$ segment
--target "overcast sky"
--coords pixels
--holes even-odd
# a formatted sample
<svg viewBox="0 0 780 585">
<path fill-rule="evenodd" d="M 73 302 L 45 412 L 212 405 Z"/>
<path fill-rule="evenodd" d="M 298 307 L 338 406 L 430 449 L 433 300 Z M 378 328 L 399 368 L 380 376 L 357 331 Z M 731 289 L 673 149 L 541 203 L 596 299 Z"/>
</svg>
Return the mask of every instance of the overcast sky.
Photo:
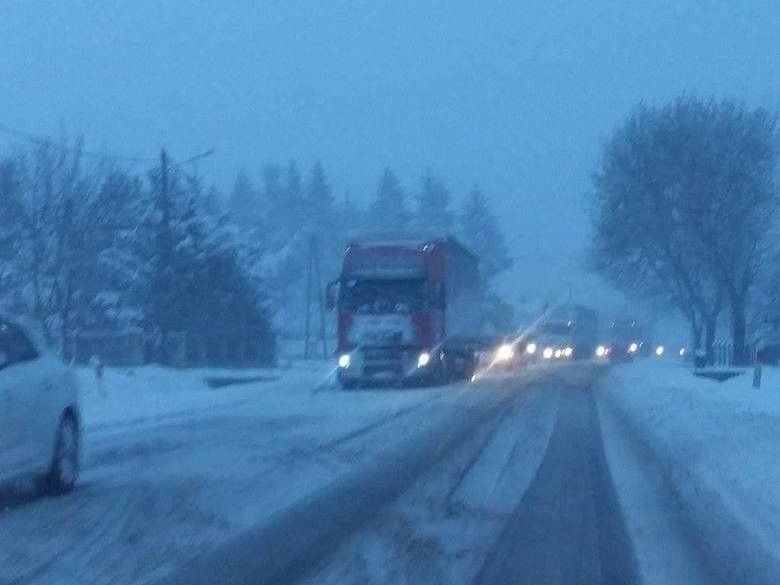
<svg viewBox="0 0 780 585">
<path fill-rule="evenodd" d="M 383 166 L 395 168 L 409 191 L 417 188 L 419 175 L 427 168 L 444 177 L 457 197 L 478 181 L 495 205 L 518 262 L 504 283 L 506 290 L 564 294 L 569 282 L 580 298 L 596 291 L 601 299 L 611 296 L 581 269 L 587 227 L 585 194 L 602 145 L 614 125 L 640 100 L 656 102 L 683 92 L 744 98 L 752 103 L 775 106 L 780 102 L 780 1 L 712 1 L 630 2 L 625 0 L 557 1 L 394 1 L 131 0 L 0 0 L 0 122 L 35 134 L 52 134 L 61 122 L 73 133 L 84 133 L 91 147 L 123 155 L 152 157 L 163 143 L 180 159 L 212 147 L 218 152 L 200 168 L 226 189 L 241 166 L 258 177 L 263 163 L 297 158 L 304 165 L 321 158 L 339 195 L 348 189 L 357 198 L 371 197 Z"/>
</svg>

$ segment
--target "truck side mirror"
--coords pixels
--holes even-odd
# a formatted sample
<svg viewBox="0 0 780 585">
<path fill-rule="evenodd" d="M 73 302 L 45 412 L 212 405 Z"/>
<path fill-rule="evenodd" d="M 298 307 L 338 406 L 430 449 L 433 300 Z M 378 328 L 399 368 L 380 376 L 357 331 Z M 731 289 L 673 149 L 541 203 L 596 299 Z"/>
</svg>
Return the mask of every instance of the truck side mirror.
<svg viewBox="0 0 780 585">
<path fill-rule="evenodd" d="M 338 285 L 338 281 L 332 281 L 327 284 L 326 291 L 326 309 L 329 311 L 333 311 L 336 306 L 336 288 Z"/>
</svg>

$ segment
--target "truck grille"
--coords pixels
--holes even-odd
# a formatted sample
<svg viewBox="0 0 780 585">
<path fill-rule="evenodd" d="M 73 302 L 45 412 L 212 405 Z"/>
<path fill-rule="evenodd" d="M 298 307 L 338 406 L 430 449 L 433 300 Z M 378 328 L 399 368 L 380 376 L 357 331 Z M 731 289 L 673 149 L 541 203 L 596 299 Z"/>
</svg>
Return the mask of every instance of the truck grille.
<svg viewBox="0 0 780 585">
<path fill-rule="evenodd" d="M 398 348 L 363 348 L 363 372 L 365 376 L 386 375 L 401 376 L 403 373 L 403 359 L 404 353 L 402 349 Z"/>
<path fill-rule="evenodd" d="M 363 351 L 365 361 L 392 361 L 401 363 L 403 358 L 403 350 L 399 348 L 364 348 Z"/>
</svg>

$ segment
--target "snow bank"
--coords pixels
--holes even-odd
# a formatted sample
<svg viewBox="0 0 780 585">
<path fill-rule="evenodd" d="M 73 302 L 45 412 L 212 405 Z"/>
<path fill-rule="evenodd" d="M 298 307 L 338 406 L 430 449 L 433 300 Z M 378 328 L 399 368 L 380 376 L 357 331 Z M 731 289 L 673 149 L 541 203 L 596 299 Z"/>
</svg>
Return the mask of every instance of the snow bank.
<svg viewBox="0 0 780 585">
<path fill-rule="evenodd" d="M 669 360 L 642 360 L 614 368 L 599 390 L 601 404 L 616 414 L 641 451 L 657 465 L 667 486 L 674 492 L 680 505 L 680 513 L 685 515 L 709 559 L 737 583 L 771 583 L 780 571 L 780 465 L 780 369 L 765 368 L 762 389 L 752 389 L 752 371 L 722 383 L 695 377 L 683 364 Z"/>
<path fill-rule="evenodd" d="M 237 407 L 257 402 L 258 393 L 273 394 L 281 401 L 320 390 L 332 383 L 332 363 L 323 361 L 294 362 L 286 369 L 223 369 L 215 368 L 177 369 L 149 366 L 134 368 L 106 368 L 101 381 L 96 378 L 94 369 L 86 367 L 77 368 L 76 372 L 80 382 L 83 422 L 87 430 L 158 422 L 184 416 L 190 417 L 198 412 L 209 413 L 215 408 Z M 234 378 L 263 378 L 264 381 L 214 388 L 207 384 L 209 378 Z M 266 408 L 271 407 L 266 399 L 263 403 Z"/>
</svg>

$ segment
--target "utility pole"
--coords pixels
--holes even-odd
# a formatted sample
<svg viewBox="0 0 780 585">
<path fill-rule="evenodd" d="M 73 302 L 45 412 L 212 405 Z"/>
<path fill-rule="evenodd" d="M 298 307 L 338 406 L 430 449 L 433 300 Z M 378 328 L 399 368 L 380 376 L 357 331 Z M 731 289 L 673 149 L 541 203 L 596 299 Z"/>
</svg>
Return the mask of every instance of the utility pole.
<svg viewBox="0 0 780 585">
<path fill-rule="evenodd" d="M 320 318 L 320 333 L 322 345 L 323 359 L 327 359 L 328 357 L 325 322 L 325 312 L 323 304 L 323 295 L 321 274 L 320 270 L 319 253 L 316 239 L 312 235 L 311 242 L 311 253 L 313 257 L 316 284 L 317 286 L 317 299 Z"/>
<path fill-rule="evenodd" d="M 319 258 L 317 242 L 315 237 L 311 236 L 309 240 L 309 256 L 307 276 L 306 295 L 305 331 L 304 350 L 304 358 L 308 359 L 311 353 L 310 349 L 313 337 L 311 323 L 312 296 L 316 293 L 316 302 L 319 313 L 319 334 L 321 342 L 322 356 L 324 359 L 328 359 L 325 319 L 325 311 L 323 303 L 323 292 Z M 316 338 L 314 342 L 316 345 Z"/>
<path fill-rule="evenodd" d="M 167 277 L 170 273 L 172 261 L 171 252 L 171 241 L 170 227 L 171 215 L 169 193 L 169 158 L 164 147 L 160 155 L 160 166 L 161 170 L 160 181 L 160 199 L 158 203 L 161 213 L 161 221 L 158 236 L 158 255 L 159 261 L 158 272 L 163 277 L 158 280 L 160 287 L 157 302 L 169 295 L 171 282 Z M 163 303 L 162 312 L 158 306 L 158 315 L 160 331 L 160 359 L 163 365 L 168 365 L 168 332 L 167 316 L 161 313 L 168 308 L 169 303 Z"/>
<path fill-rule="evenodd" d="M 311 254 L 309 254 L 308 268 L 307 273 L 306 296 L 305 330 L 304 349 L 304 359 L 309 359 L 310 355 L 310 325 L 311 303 L 312 275 L 313 270 Z"/>
</svg>

